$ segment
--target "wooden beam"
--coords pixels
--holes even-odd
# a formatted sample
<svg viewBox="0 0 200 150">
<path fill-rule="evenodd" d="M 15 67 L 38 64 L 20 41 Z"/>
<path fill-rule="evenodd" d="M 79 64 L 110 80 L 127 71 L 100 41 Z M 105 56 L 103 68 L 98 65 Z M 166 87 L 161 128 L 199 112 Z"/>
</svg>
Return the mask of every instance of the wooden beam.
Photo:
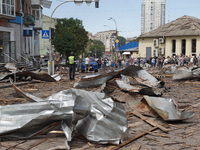
<svg viewBox="0 0 200 150">
<path fill-rule="evenodd" d="M 169 132 L 169 130 L 164 127 L 156 122 L 144 116 L 137 111 L 135 110 L 133 110 L 132 113 L 140 118 L 150 124 L 161 129 L 161 130 L 165 132 Z"/>
<path fill-rule="evenodd" d="M 132 142 L 140 137 L 144 136 L 144 135 L 149 133 L 147 132 L 150 132 L 154 130 L 158 129 L 157 125 L 156 127 L 154 127 L 147 131 L 142 132 L 142 133 L 135 136 L 126 141 L 125 141 L 119 145 L 117 146 L 110 146 L 106 149 L 103 150 L 116 150 Z"/>
</svg>

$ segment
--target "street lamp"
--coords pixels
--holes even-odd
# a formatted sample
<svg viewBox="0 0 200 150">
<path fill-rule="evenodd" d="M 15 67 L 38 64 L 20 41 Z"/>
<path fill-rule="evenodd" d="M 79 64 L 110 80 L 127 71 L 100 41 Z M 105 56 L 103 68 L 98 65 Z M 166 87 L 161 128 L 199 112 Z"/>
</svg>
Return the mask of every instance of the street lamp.
<svg viewBox="0 0 200 150">
<path fill-rule="evenodd" d="M 48 68 L 48 73 L 49 75 L 53 75 L 54 73 L 54 62 L 52 60 L 52 50 L 51 35 L 51 23 L 52 17 L 56 9 L 63 4 L 70 2 L 74 2 L 75 4 L 80 5 L 84 2 L 86 2 L 88 6 L 89 6 L 91 2 L 95 2 L 95 8 L 99 8 L 99 0 L 69 0 L 65 1 L 59 4 L 53 11 L 50 18 L 50 25 L 49 29 L 50 35 L 50 39 L 49 37 L 50 43 L 49 57 Z"/>
<path fill-rule="evenodd" d="M 104 25 L 105 27 L 109 27 L 110 29 L 111 30 L 112 30 L 111 27 L 107 25 Z"/>
<path fill-rule="evenodd" d="M 115 22 L 116 28 L 116 40 L 118 35 L 117 34 L 117 24 L 115 20 L 115 18 L 114 20 L 111 16 L 108 20 L 113 20 Z"/>
<path fill-rule="evenodd" d="M 116 41 L 118 37 L 117 32 L 117 24 L 115 20 L 115 18 L 114 20 L 111 16 L 108 20 L 113 20 L 115 22 L 116 28 Z M 116 48 L 116 50 L 117 50 L 117 49 Z"/>
</svg>

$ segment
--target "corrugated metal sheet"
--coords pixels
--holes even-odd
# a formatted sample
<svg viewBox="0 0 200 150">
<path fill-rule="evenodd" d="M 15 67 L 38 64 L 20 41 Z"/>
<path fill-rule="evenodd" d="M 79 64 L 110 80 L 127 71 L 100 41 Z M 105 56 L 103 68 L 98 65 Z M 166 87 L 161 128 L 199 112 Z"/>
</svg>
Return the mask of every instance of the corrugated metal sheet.
<svg viewBox="0 0 200 150">
<path fill-rule="evenodd" d="M 18 104 L 12 105 L 0 106 L 0 136 L 5 137 L 28 138 L 44 133 L 48 132 L 56 127 L 63 128 L 62 129 L 66 136 L 68 141 L 71 141 L 72 135 L 72 131 L 76 130 L 80 134 L 82 135 L 90 141 L 97 142 L 104 144 L 112 143 L 113 144 L 118 144 L 123 141 L 127 134 L 128 130 L 128 124 L 125 110 L 124 106 L 120 103 L 114 102 L 111 98 L 107 96 L 103 93 L 93 92 L 88 92 L 84 90 L 70 89 L 58 92 L 47 98 L 43 100 L 34 96 L 31 96 L 31 94 L 24 93 L 14 86 L 18 92 L 30 101 L 36 101 L 33 103 L 28 103 Z M 66 146 L 68 146 L 67 141 Z"/>
</svg>

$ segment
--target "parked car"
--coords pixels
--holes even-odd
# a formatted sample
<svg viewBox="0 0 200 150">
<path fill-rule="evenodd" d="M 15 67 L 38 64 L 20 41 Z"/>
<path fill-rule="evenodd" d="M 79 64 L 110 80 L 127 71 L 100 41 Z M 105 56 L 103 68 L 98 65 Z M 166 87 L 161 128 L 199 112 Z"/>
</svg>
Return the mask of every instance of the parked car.
<svg viewBox="0 0 200 150">
<path fill-rule="evenodd" d="M 98 72 L 98 65 L 94 58 L 89 58 L 90 64 L 89 63 L 90 67 L 90 70 L 88 71 L 93 71 Z M 85 64 L 85 58 L 82 58 L 81 61 L 82 62 L 81 65 L 81 72 L 84 72 L 85 70 L 86 65 Z"/>
<path fill-rule="evenodd" d="M 43 58 L 41 64 L 42 68 L 44 66 L 48 66 L 48 58 Z"/>
</svg>

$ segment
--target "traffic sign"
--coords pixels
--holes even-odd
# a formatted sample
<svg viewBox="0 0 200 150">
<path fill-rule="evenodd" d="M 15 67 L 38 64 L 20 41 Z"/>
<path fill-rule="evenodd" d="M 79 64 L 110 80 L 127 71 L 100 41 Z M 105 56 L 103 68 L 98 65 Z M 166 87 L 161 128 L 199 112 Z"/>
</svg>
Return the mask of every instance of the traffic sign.
<svg viewBox="0 0 200 150">
<path fill-rule="evenodd" d="M 116 43 L 120 42 L 118 41 L 120 40 L 116 39 Z"/>
<path fill-rule="evenodd" d="M 114 45 L 118 47 L 120 45 L 117 43 Z"/>
<path fill-rule="evenodd" d="M 42 30 L 42 39 L 49 39 L 50 37 L 50 35 L 49 30 Z"/>
<path fill-rule="evenodd" d="M 115 47 L 117 51 L 119 48 L 118 46 Z"/>
</svg>

